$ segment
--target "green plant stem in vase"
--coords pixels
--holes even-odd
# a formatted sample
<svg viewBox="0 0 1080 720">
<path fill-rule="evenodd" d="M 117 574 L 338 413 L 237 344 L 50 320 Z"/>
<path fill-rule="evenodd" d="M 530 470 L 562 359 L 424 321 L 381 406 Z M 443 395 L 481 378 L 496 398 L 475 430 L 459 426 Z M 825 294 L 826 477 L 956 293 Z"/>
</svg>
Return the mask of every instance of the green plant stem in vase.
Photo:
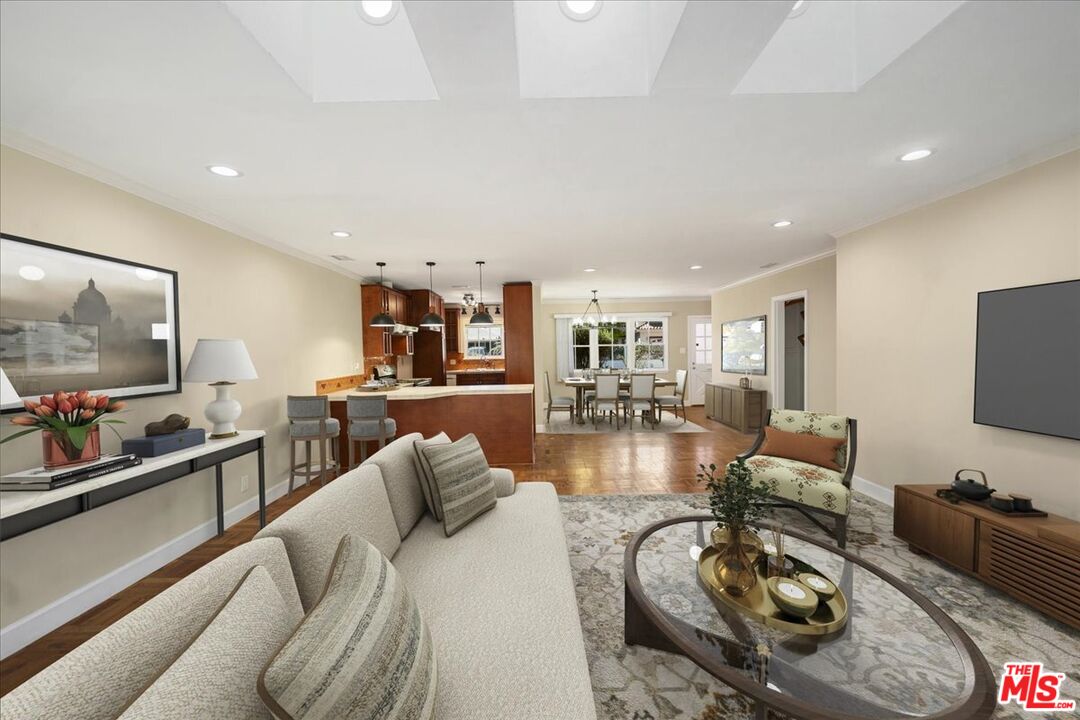
<svg viewBox="0 0 1080 720">
<path fill-rule="evenodd" d="M 100 424 L 123 424 L 122 420 L 104 417 L 124 409 L 126 405 L 123 401 L 110 401 L 107 395 L 95 396 L 85 389 L 77 392 L 58 391 L 52 395 L 41 396 L 38 402 L 23 400 L 27 414 L 13 417 L 10 422 L 14 425 L 27 428 L 0 440 L 0 444 L 37 431 L 42 432 L 43 465 L 48 469 L 71 464 L 93 461 L 100 457 Z M 120 437 L 115 429 L 109 428 Z"/>
<path fill-rule="evenodd" d="M 717 465 L 699 466 L 698 480 L 707 484 L 711 511 L 719 526 L 712 531 L 711 538 L 719 553 L 716 563 L 716 574 L 726 592 L 736 596 L 743 595 L 756 585 L 757 579 L 755 564 L 764 551 L 764 546 L 760 538 L 751 528 L 761 518 L 769 492 L 767 485 L 754 480 L 750 468 L 740 459 L 729 464 L 721 478 L 716 476 Z"/>
</svg>

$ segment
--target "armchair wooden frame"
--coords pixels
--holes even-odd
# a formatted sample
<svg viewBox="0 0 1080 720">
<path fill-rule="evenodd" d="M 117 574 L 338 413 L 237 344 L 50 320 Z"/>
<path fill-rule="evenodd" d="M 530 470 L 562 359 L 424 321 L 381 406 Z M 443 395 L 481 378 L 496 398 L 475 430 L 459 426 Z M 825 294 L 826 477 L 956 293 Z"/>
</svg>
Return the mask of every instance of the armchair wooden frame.
<svg viewBox="0 0 1080 720">
<path fill-rule="evenodd" d="M 779 507 L 793 509 L 799 512 L 835 540 L 839 548 L 846 548 L 848 515 L 811 507 L 783 498 L 772 496 L 769 502 L 762 504 L 767 507 Z M 847 460 L 842 482 L 850 493 L 857 451 L 857 421 L 853 418 L 847 418 Z M 765 430 L 770 424 L 772 409 L 767 409 L 761 427 L 752 447 L 744 453 L 737 455 L 735 459 L 744 461 L 757 454 L 765 440 Z M 821 515 L 833 521 L 832 529 L 814 515 Z M 850 496 L 847 508 L 850 513 Z"/>
</svg>

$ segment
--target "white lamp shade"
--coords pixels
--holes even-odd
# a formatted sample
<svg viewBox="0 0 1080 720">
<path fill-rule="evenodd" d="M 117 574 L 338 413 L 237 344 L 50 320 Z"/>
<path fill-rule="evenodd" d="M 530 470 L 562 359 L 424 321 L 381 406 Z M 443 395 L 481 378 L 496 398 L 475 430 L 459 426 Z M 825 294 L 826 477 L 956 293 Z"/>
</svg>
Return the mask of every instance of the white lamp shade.
<svg viewBox="0 0 1080 720">
<path fill-rule="evenodd" d="M 242 339 L 199 339 L 192 354 L 183 378 L 184 382 L 231 382 L 257 379 L 257 373 Z"/>
<path fill-rule="evenodd" d="M 0 406 L 6 408 L 10 406 L 22 404 L 21 397 L 15 389 L 2 369 L 0 369 Z"/>
</svg>

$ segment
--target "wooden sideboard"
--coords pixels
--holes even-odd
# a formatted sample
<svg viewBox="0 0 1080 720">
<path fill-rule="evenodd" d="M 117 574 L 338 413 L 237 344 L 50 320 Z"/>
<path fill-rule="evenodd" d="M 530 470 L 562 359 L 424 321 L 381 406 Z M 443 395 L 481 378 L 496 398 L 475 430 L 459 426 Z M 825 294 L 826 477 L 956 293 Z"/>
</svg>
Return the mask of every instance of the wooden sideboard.
<svg viewBox="0 0 1080 720">
<path fill-rule="evenodd" d="M 894 534 L 917 552 L 926 553 L 972 575 L 1021 601 L 1074 628 L 1080 629 L 1080 523 L 1055 515 L 1044 518 L 1018 518 L 995 512 L 986 507 L 965 502 L 953 504 L 936 496 L 935 492 L 946 485 L 900 485 L 895 487 Z"/>
<path fill-rule="evenodd" d="M 705 392 L 705 407 L 707 417 L 745 433 L 755 431 L 761 428 L 766 407 L 766 394 L 764 390 L 747 389 L 734 385 L 706 383 Z"/>
</svg>

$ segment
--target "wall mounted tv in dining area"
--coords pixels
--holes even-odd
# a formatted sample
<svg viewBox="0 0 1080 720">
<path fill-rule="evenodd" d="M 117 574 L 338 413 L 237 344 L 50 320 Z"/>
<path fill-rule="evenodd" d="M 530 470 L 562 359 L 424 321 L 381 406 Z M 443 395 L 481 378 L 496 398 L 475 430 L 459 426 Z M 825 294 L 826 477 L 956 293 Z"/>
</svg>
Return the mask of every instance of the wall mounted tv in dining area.
<svg viewBox="0 0 1080 720">
<path fill-rule="evenodd" d="M 974 416 L 974 423 L 1080 440 L 1080 283 L 1079 279 L 1031 286 L 982 292 L 978 294 Z"/>
</svg>

